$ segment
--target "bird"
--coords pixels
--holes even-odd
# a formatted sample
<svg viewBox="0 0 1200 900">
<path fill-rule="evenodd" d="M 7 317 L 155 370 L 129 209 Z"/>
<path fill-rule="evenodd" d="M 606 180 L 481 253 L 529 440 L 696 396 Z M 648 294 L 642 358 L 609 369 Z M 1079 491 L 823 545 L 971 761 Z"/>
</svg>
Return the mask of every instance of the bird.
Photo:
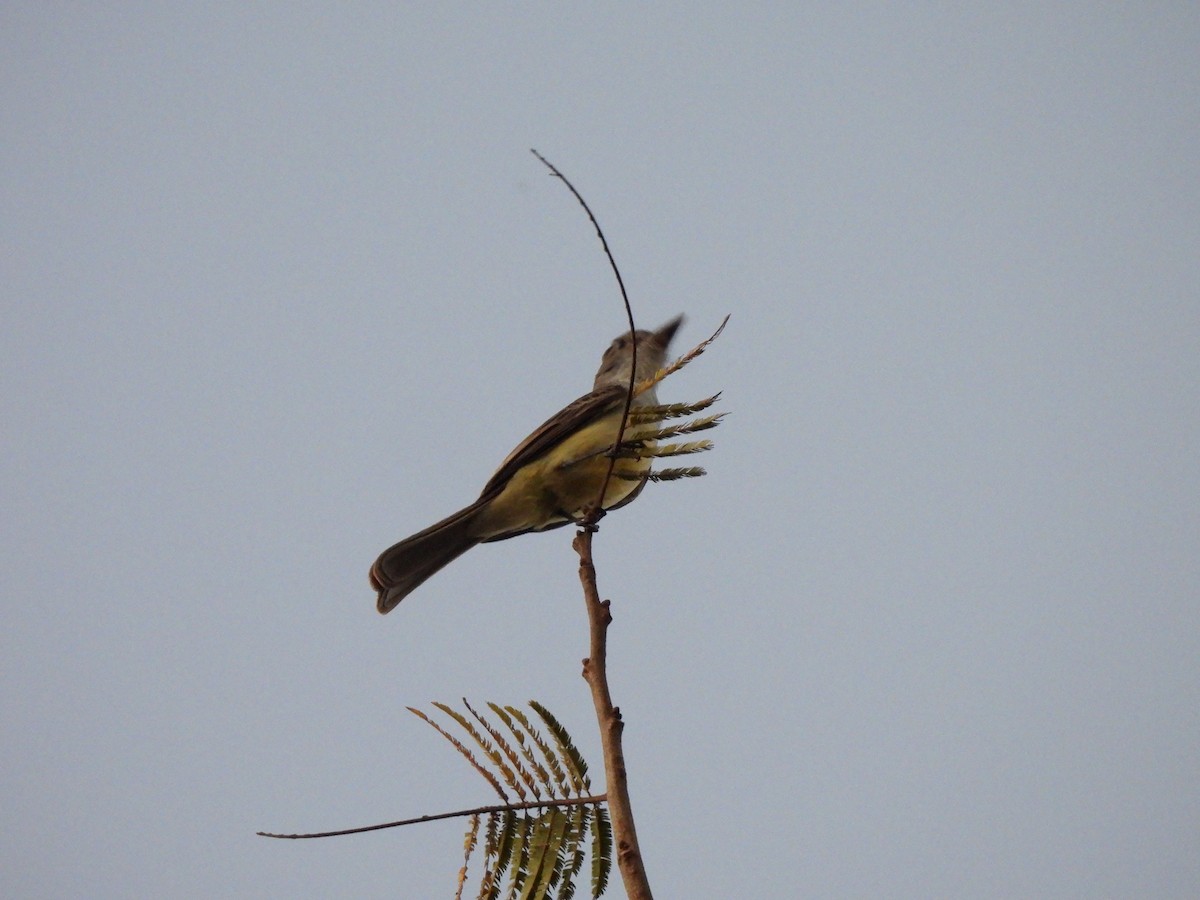
<svg viewBox="0 0 1200 900">
<path fill-rule="evenodd" d="M 611 456 L 623 420 L 632 372 L 635 384 L 648 380 L 665 364 L 669 343 L 684 320 L 681 314 L 655 331 L 627 331 L 615 338 L 603 355 L 591 391 L 562 408 L 520 442 L 488 480 L 475 502 L 384 550 L 370 568 L 369 579 L 377 594 L 377 610 L 385 615 L 426 580 L 477 544 L 505 540 L 525 533 L 540 532 L 578 521 L 596 504 L 604 479 L 608 478 L 601 508 L 611 511 L 634 500 L 644 487 L 651 465 L 648 457 Z M 633 397 L 632 408 L 658 405 L 654 386 Z M 638 429 L 653 427 L 654 422 L 639 418 Z"/>
</svg>

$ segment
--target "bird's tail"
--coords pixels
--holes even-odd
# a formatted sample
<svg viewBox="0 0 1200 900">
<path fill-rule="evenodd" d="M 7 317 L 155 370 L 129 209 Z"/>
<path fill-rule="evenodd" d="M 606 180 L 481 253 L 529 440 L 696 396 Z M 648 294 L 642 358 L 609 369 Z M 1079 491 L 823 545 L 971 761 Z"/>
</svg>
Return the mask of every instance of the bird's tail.
<svg viewBox="0 0 1200 900">
<path fill-rule="evenodd" d="M 370 570 L 371 585 L 378 591 L 377 609 L 382 614 L 388 613 L 405 597 L 435 573 L 481 541 L 472 532 L 474 520 L 485 504 L 477 502 L 393 546 L 381 554 Z"/>
</svg>

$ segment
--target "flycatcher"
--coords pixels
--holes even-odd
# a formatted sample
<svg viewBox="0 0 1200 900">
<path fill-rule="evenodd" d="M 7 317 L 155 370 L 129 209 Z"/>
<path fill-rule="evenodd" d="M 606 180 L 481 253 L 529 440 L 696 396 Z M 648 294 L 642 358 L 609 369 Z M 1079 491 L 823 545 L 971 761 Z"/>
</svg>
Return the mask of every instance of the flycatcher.
<svg viewBox="0 0 1200 900">
<path fill-rule="evenodd" d="M 385 550 L 370 569 L 370 583 L 378 591 L 377 611 L 385 614 L 432 575 L 477 544 L 555 528 L 580 519 L 586 509 L 595 505 L 610 464 L 609 452 L 617 438 L 624 411 L 634 354 L 631 337 L 628 331 L 614 340 L 603 356 L 592 390 L 562 409 L 534 431 L 513 450 L 484 487 L 476 502 Z M 610 510 L 632 501 L 644 486 L 651 459 L 618 457 L 603 497 L 602 508 Z M 668 345 L 683 319 L 680 315 L 655 332 L 637 330 L 635 384 L 652 377 L 665 364 Z M 634 407 L 658 404 L 654 387 L 633 398 Z M 653 427 L 653 422 L 638 421 L 638 429 Z M 634 428 L 626 425 L 626 437 Z"/>
</svg>

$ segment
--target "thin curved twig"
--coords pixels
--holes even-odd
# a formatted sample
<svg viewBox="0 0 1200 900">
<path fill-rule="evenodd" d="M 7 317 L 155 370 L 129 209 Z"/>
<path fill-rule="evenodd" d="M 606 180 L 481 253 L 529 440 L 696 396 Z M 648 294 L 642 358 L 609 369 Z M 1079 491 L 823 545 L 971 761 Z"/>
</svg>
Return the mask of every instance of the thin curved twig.
<svg viewBox="0 0 1200 900">
<path fill-rule="evenodd" d="M 585 516 L 583 526 L 589 528 L 594 528 L 599 519 L 604 515 L 603 501 L 616 464 L 617 452 L 623 442 L 629 414 L 635 394 L 637 363 L 637 351 L 636 328 L 629 298 L 620 272 L 599 222 L 583 197 L 566 176 L 535 149 L 531 148 L 531 153 L 550 170 L 551 174 L 562 181 L 582 206 L 595 229 L 618 284 L 625 308 L 630 331 L 631 351 L 631 374 L 623 414 L 616 439 L 611 449 L 609 464 L 594 509 Z"/>
</svg>

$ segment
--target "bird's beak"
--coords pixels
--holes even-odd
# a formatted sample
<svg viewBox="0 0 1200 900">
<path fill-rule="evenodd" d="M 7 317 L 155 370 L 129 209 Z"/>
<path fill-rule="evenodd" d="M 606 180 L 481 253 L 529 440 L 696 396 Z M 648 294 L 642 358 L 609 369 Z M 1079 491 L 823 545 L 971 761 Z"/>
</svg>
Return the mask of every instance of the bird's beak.
<svg viewBox="0 0 1200 900">
<path fill-rule="evenodd" d="M 680 315 L 669 321 L 654 333 L 654 338 L 655 342 L 664 349 L 668 346 L 674 335 L 685 319 L 681 313 Z"/>
</svg>

